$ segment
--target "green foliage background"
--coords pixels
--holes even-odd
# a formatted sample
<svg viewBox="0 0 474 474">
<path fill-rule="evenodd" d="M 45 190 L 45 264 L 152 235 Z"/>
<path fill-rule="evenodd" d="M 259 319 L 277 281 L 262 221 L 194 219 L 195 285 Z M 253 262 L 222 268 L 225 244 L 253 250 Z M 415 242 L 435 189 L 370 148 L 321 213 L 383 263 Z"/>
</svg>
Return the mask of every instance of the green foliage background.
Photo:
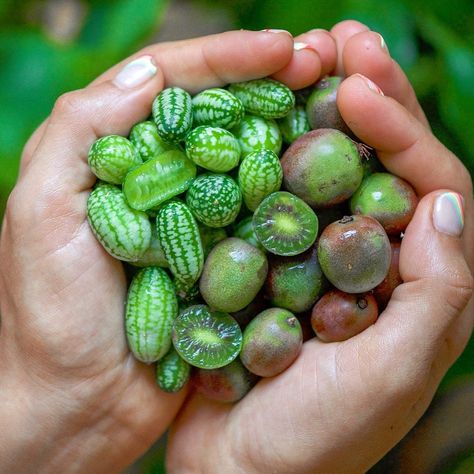
<svg viewBox="0 0 474 474">
<path fill-rule="evenodd" d="M 212 15 L 213 8 L 225 9 L 235 27 L 248 29 L 283 28 L 297 34 L 316 27 L 329 28 L 340 20 L 352 18 L 366 23 L 369 27 L 382 33 L 394 58 L 399 61 L 412 82 L 437 136 L 462 159 L 472 174 L 474 170 L 474 8 L 473 0 L 383 0 L 341 0 L 336 2 L 328 0 L 196 0 L 188 3 L 198 3 Z M 71 40 L 60 42 L 50 37 L 41 19 L 34 16 L 48 2 L 37 0 L 18 2 L 14 0 L 0 0 L 0 167 L 0 217 L 3 211 L 7 197 L 16 180 L 19 159 L 23 145 L 36 126 L 47 116 L 56 98 L 63 92 L 84 86 L 101 72 L 148 42 L 159 29 L 171 2 L 164 0 L 84 0 L 80 2 L 86 11 L 79 33 Z M 473 343 L 445 379 L 444 387 L 461 375 L 472 373 Z"/>
</svg>

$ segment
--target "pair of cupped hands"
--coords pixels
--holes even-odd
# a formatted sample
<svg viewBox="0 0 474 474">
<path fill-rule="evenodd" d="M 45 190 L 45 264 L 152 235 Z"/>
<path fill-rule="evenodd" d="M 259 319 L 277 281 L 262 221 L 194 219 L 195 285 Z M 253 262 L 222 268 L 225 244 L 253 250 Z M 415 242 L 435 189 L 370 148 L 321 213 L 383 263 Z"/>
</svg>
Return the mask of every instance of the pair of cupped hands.
<svg viewBox="0 0 474 474">
<path fill-rule="evenodd" d="M 129 465 L 169 428 L 167 463 L 169 473 L 247 473 L 364 472 L 394 446 L 422 415 L 447 369 L 461 353 L 471 334 L 473 320 L 474 208 L 470 175 L 459 160 L 436 139 L 408 81 L 379 34 L 352 20 L 337 24 L 330 32 L 317 29 L 293 38 L 286 31 L 233 31 L 196 39 L 149 46 L 103 74 L 86 88 L 60 96 L 50 115 L 32 136 L 24 148 L 19 179 L 8 201 L 1 236 L 0 420 L 0 472 L 117 472 Z M 396 289 L 388 306 L 373 326 L 345 342 L 325 344 L 313 339 L 306 342 L 296 362 L 280 376 L 260 381 L 244 399 L 234 405 L 219 404 L 183 390 L 176 394 L 162 393 L 155 384 L 153 367 L 137 362 L 127 348 L 123 325 L 126 280 L 121 263 L 109 256 L 95 239 L 86 220 L 86 200 L 95 180 L 87 165 L 88 149 L 96 138 L 109 134 L 127 134 L 132 126 L 149 115 L 152 101 L 164 86 L 179 86 L 191 92 L 269 75 L 295 89 L 310 85 L 329 72 L 347 76 L 338 93 L 338 105 L 345 121 L 359 138 L 375 149 L 386 169 L 410 182 L 421 199 L 402 241 L 399 269 L 404 283 Z"/>
</svg>

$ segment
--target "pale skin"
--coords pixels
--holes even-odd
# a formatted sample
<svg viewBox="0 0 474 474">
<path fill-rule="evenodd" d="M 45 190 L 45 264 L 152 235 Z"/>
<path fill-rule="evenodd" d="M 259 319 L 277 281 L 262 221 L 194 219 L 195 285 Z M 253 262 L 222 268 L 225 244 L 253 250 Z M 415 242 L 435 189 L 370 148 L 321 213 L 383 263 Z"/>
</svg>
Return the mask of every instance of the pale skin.
<svg viewBox="0 0 474 474">
<path fill-rule="evenodd" d="M 443 375 L 464 349 L 472 330 L 473 319 L 474 209 L 471 178 L 459 160 L 434 138 L 409 82 L 381 43 L 380 37 L 360 23 L 348 21 L 338 24 L 329 32 L 311 31 L 295 39 L 315 48 L 295 51 L 289 34 L 239 31 L 194 40 L 150 46 L 133 57 L 150 53 L 159 71 L 144 84 L 130 89 L 117 86 L 113 79 L 130 58 L 102 75 L 87 88 L 61 96 L 48 119 L 35 132 L 24 149 L 20 177 L 7 205 L 0 243 L 0 309 L 2 316 L 0 342 L 0 414 L 4 428 L 0 434 L 0 472 L 119 472 L 141 455 L 172 423 L 167 456 L 168 472 L 244 472 L 248 473 L 365 472 L 410 429 L 426 409 Z M 94 179 L 87 166 L 87 149 L 97 137 L 112 133 L 127 134 L 131 126 L 148 115 L 153 98 L 164 86 L 178 85 L 192 92 L 230 82 L 271 75 L 294 88 L 304 87 L 332 70 L 347 76 L 337 100 L 343 117 L 357 135 L 376 150 L 388 170 L 410 181 L 422 199 L 401 246 L 400 263 L 404 284 L 397 288 L 389 305 L 375 325 L 346 342 L 330 344 L 309 340 L 295 363 L 280 376 L 260 382 L 242 401 L 232 406 L 207 401 L 185 390 L 173 395 L 163 393 L 155 386 L 152 368 L 135 361 L 128 351 L 123 330 L 123 303 L 127 289 L 121 264 L 110 257 L 95 240 L 85 218 L 85 204 Z M 461 237 L 441 233 L 433 227 L 433 202 L 443 189 L 461 193 L 465 202 L 465 224 Z M 368 87 L 360 73 L 369 78 L 385 92 L 385 97 Z"/>
</svg>

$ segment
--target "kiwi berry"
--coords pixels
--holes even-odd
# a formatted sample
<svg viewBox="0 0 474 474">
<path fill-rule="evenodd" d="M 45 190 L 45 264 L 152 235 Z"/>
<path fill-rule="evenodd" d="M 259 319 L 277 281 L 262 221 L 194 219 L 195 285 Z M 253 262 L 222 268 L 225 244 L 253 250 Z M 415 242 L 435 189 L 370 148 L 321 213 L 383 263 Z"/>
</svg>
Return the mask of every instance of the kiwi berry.
<svg viewBox="0 0 474 474">
<path fill-rule="evenodd" d="M 174 322 L 172 336 L 174 346 L 179 355 L 191 365 L 202 368 L 211 369 L 225 366 L 234 360 L 239 354 L 242 343 L 242 333 L 238 324 L 229 314 L 221 312 L 211 312 L 206 305 L 195 305 L 187 308 L 180 313 Z"/>
<path fill-rule="evenodd" d="M 300 254 L 312 246 L 315 241 L 318 231 L 318 219 L 315 213 L 303 200 L 288 192 L 280 191 L 271 194 L 263 200 L 255 212 L 253 219 L 253 224 L 256 236 L 262 245 L 270 252 L 277 255 L 290 256 Z"/>
</svg>

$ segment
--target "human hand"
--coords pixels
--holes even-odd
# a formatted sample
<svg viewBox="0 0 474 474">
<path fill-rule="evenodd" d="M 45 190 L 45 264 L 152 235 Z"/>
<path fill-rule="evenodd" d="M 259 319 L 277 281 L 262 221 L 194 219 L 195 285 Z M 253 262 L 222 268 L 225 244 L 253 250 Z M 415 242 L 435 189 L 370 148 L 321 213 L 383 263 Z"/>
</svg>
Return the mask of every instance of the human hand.
<svg viewBox="0 0 474 474">
<path fill-rule="evenodd" d="M 0 415 L 4 428 L 0 436 L 0 472 L 120 471 L 148 448 L 167 427 L 185 398 L 185 390 L 173 395 L 161 392 L 155 385 L 153 369 L 134 360 L 127 348 L 123 319 L 126 283 L 122 265 L 107 254 L 92 234 L 86 219 L 86 200 L 95 180 L 87 165 L 88 148 L 98 137 L 109 134 L 127 135 L 132 126 L 149 115 L 152 101 L 165 84 L 183 87 L 191 92 L 228 83 L 271 75 L 295 88 L 306 86 L 334 67 L 336 56 L 334 44 L 327 34 L 309 34 L 319 46 L 320 55 L 308 48 L 294 50 L 293 39 L 286 33 L 237 31 L 186 41 L 150 46 L 110 70 L 85 89 L 65 94 L 57 102 L 50 116 L 32 136 L 23 153 L 20 178 L 9 199 L 3 224 L 0 247 L 1 270 L 0 295 L 2 322 L 0 344 Z M 121 69 L 138 57 L 141 61 Z"/>
<path fill-rule="evenodd" d="M 420 203 L 402 241 L 400 257 L 400 270 L 404 283 L 395 290 L 388 306 L 373 326 L 347 341 L 336 343 L 323 343 L 315 339 L 306 342 L 298 359 L 284 372 L 276 377 L 262 380 L 237 404 L 230 406 L 207 400 L 196 394 L 190 396 L 172 428 L 169 439 L 167 460 L 170 472 L 226 472 L 265 473 L 364 472 L 396 444 L 421 416 L 429 404 L 445 372 L 463 350 L 471 334 L 473 322 L 474 206 L 470 176 L 459 160 L 433 136 L 409 82 L 381 42 L 380 36 L 357 22 L 344 22 L 335 26 L 332 32 L 338 46 L 337 73 L 349 75 L 338 91 L 338 105 L 345 121 L 359 138 L 377 150 L 378 156 L 388 170 L 410 182 L 420 196 Z M 462 210 L 454 204 L 457 196 L 454 192 L 464 196 L 465 222 L 462 230 Z M 380 94 L 376 85 L 358 74 L 363 74 L 380 86 L 386 96 Z"/>
</svg>

